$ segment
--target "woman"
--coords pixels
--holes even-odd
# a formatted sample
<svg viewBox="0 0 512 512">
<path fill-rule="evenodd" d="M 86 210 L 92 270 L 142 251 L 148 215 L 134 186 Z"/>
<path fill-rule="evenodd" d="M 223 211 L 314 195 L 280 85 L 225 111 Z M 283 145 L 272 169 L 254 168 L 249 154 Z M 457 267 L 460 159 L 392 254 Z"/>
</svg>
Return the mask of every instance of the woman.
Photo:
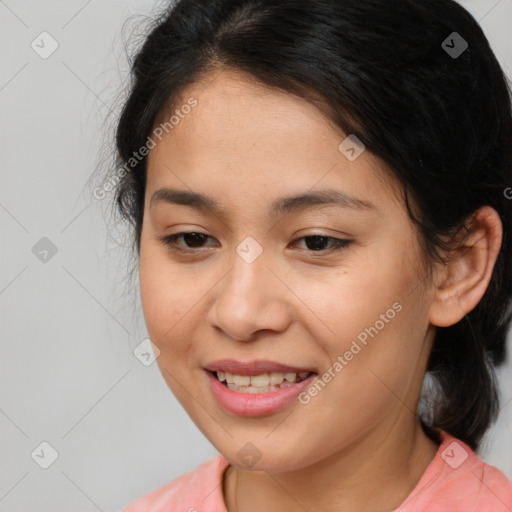
<svg viewBox="0 0 512 512">
<path fill-rule="evenodd" d="M 115 195 L 120 212 L 133 223 L 145 320 L 163 377 L 188 414 L 221 455 L 131 503 L 124 511 L 176 511 L 243 512 L 261 510 L 504 511 L 512 508 L 512 485 L 503 474 L 474 454 L 499 409 L 493 366 L 504 361 L 506 333 L 510 324 L 512 286 L 511 203 L 506 191 L 512 184 L 512 113 L 507 81 L 480 27 L 470 14 L 452 0 L 282 0 L 180 0 L 158 19 L 133 62 L 133 84 L 117 127 L 117 152 L 123 173 Z"/>
</svg>

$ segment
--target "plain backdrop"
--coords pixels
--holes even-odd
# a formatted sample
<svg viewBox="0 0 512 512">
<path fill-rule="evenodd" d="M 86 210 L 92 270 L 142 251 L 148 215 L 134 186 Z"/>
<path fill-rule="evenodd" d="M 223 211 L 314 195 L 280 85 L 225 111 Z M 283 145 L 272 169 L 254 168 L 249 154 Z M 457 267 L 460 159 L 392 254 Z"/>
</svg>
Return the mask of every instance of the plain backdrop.
<svg viewBox="0 0 512 512">
<path fill-rule="evenodd" d="M 0 219 L 1 235 L 0 266 L 0 512 L 86 512 L 119 510 L 133 499 L 169 481 L 218 453 L 191 421 L 167 387 L 155 363 L 146 367 L 132 352 L 147 336 L 138 299 L 137 280 L 128 283 L 128 251 L 123 224 L 111 222 L 107 209 L 111 193 L 101 200 L 95 199 L 88 184 L 109 148 L 108 129 L 119 105 L 120 91 L 128 76 L 123 34 L 128 40 L 133 29 L 141 30 L 157 3 L 151 0 L 70 0 L 64 1 L 0 0 L 0 125 L 1 155 Z M 509 78 L 512 65 L 512 0 L 469 0 L 460 2 L 479 20 Z M 489 431 L 480 455 L 512 478 L 512 400 L 512 370 L 510 360 L 498 373 L 504 403 L 497 425 Z"/>
</svg>

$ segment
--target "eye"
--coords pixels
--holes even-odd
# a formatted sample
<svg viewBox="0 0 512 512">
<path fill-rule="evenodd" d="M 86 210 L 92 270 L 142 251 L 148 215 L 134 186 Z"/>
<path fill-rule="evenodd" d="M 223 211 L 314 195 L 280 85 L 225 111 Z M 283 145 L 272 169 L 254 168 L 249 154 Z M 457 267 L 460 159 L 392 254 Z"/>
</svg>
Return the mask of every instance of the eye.
<svg viewBox="0 0 512 512">
<path fill-rule="evenodd" d="M 194 252 L 194 249 L 200 249 L 204 247 L 203 244 L 208 238 L 213 238 L 202 233 L 196 232 L 182 232 L 173 235 L 157 238 L 162 242 L 173 249 L 180 251 L 185 251 Z M 349 246 L 354 241 L 346 239 L 341 239 L 319 234 L 315 234 L 302 237 L 294 240 L 293 244 L 301 240 L 306 241 L 307 250 L 313 252 L 331 252 L 341 250 Z M 177 243 L 180 238 L 187 244 L 184 246 Z M 332 243 L 331 247 L 324 247 L 328 241 Z"/>
<path fill-rule="evenodd" d="M 341 239 L 324 235 L 318 234 L 313 235 L 309 235 L 299 238 L 294 242 L 302 240 L 306 241 L 307 250 L 314 252 L 331 252 L 340 250 L 344 249 L 350 245 L 354 241 L 346 239 Z M 326 243 L 330 241 L 333 245 L 329 248 L 325 248 Z"/>
<path fill-rule="evenodd" d="M 202 242 L 208 238 L 213 238 L 202 233 L 196 232 L 183 232 L 172 235 L 159 238 L 160 241 L 174 249 L 179 250 L 188 250 L 196 248 L 202 248 Z M 183 246 L 177 243 L 177 240 L 181 238 L 182 237 L 185 242 L 190 245 Z"/>
</svg>

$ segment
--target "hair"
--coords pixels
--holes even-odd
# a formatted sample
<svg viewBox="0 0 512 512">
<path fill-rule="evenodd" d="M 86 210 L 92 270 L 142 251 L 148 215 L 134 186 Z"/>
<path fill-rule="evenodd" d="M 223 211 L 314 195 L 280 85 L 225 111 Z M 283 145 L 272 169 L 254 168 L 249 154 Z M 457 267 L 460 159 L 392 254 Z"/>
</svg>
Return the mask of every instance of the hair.
<svg viewBox="0 0 512 512">
<path fill-rule="evenodd" d="M 129 94 L 118 121 L 116 132 L 116 164 L 128 170 L 116 184 L 115 203 L 120 214 L 133 227 L 133 242 L 139 255 L 146 182 L 146 157 L 127 168 L 134 153 L 144 146 L 163 110 L 175 108 L 186 88 L 211 73 L 229 69 L 247 73 L 260 83 L 299 96 L 314 104 L 346 134 L 355 134 L 369 150 L 387 164 L 400 183 L 408 213 L 416 227 L 428 270 L 436 260 L 440 262 L 458 233 L 464 231 L 468 218 L 480 207 L 487 204 L 498 212 L 503 228 L 502 245 L 487 289 L 477 306 L 455 325 L 437 328 L 426 371 L 435 386 L 429 393 L 429 414 L 420 418 L 426 433 L 438 440 L 436 429 L 443 429 L 476 450 L 484 434 L 499 414 L 499 397 L 494 368 L 506 359 L 506 335 L 512 316 L 512 272 L 511 207 L 505 191 L 512 183 L 512 109 L 509 83 L 478 23 L 463 7 L 451 0 L 278 0 L 181 0 L 168 5 L 154 23 L 131 63 Z M 459 56 L 450 55 L 444 47 L 456 31 L 469 45 Z"/>
</svg>

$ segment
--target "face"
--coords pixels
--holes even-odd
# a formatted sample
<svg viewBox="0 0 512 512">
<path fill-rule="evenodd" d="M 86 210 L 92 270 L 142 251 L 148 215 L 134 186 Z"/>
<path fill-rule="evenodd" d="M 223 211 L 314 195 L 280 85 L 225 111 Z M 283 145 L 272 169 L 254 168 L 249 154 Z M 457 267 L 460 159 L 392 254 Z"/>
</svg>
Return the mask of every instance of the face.
<svg viewBox="0 0 512 512">
<path fill-rule="evenodd" d="M 428 318 L 428 290 L 423 286 L 418 239 L 398 189 L 382 162 L 365 150 L 356 158 L 340 144 L 346 137 L 312 105 L 294 96 L 264 87 L 241 74 L 225 71 L 212 80 L 211 76 L 189 87 L 176 111 L 192 97 L 198 102 L 192 109 L 182 108 L 179 120 L 149 152 L 146 195 L 140 250 L 140 281 L 142 305 L 149 336 L 160 352 L 157 362 L 166 382 L 193 421 L 218 450 L 234 465 L 247 468 L 237 454 L 253 453 L 259 458 L 257 469 L 279 472 L 303 468 L 356 445 L 367 436 L 382 440 L 392 427 L 412 424 L 431 340 Z M 244 363 L 262 359 L 314 372 L 305 386 L 298 383 L 265 395 L 229 390 L 205 369 L 223 358 Z M 207 196 L 211 201 L 203 204 L 156 191 L 171 189 Z M 283 202 L 285 198 L 307 195 L 317 198 Z"/>
</svg>

